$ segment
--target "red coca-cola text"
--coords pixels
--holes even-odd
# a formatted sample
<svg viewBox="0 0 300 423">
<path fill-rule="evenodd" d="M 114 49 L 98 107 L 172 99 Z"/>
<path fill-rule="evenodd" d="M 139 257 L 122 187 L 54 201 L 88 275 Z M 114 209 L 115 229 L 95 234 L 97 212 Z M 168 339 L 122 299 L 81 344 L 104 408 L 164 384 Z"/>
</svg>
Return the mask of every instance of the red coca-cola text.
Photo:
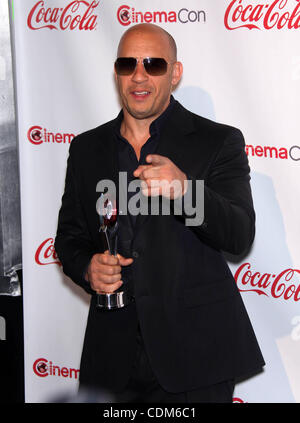
<svg viewBox="0 0 300 423">
<path fill-rule="evenodd" d="M 244 292 L 253 291 L 259 295 L 270 296 L 274 298 L 281 298 L 285 300 L 289 300 L 300 301 L 300 285 L 296 280 L 296 276 L 300 274 L 300 270 L 289 268 L 282 271 L 278 274 L 265 273 L 261 273 L 257 271 L 252 271 L 250 263 L 244 263 L 236 270 L 234 277 L 240 292 Z"/>
<path fill-rule="evenodd" d="M 37 249 L 35 255 L 35 260 L 37 264 L 42 265 L 57 264 L 61 265 L 54 248 L 54 239 L 52 238 L 48 238 L 44 241 L 43 241 Z"/>
<path fill-rule="evenodd" d="M 225 27 L 229 30 L 234 30 L 240 28 L 257 29 L 261 30 L 262 29 L 270 30 L 274 28 L 279 30 L 283 28 L 292 29 L 298 29 L 300 26 L 300 0 L 295 0 L 291 2 L 287 0 L 275 0 L 272 2 L 252 5 L 252 3 L 245 4 L 243 0 L 232 0 L 226 10 L 224 18 Z M 287 9 L 294 2 L 293 8 Z"/>
<path fill-rule="evenodd" d="M 28 27 L 32 30 L 36 30 L 44 28 L 66 30 L 72 30 L 76 29 L 81 30 L 94 30 L 97 25 L 97 15 L 95 14 L 95 10 L 99 3 L 99 1 L 92 0 L 94 1 L 79 0 L 71 2 L 63 8 L 62 7 L 46 8 L 44 0 L 40 0 L 32 8 L 28 15 L 27 21 Z"/>
</svg>

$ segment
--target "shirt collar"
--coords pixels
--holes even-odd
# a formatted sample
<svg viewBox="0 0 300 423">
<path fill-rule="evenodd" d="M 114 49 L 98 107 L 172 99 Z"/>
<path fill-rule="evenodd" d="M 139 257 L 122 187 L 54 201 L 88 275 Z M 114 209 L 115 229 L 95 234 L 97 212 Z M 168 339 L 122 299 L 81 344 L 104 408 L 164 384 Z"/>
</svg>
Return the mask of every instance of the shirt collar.
<svg viewBox="0 0 300 423">
<path fill-rule="evenodd" d="M 176 101 L 172 95 L 171 94 L 170 101 L 170 102 L 168 106 L 163 113 L 156 118 L 151 124 L 149 129 L 150 135 L 151 136 L 155 135 L 160 133 L 163 126 L 168 117 L 176 102 Z M 121 124 L 123 120 L 124 117 L 123 110 L 121 110 L 118 115 L 116 119 L 116 124 L 115 129 L 118 136 L 121 137 L 120 130 Z"/>
</svg>

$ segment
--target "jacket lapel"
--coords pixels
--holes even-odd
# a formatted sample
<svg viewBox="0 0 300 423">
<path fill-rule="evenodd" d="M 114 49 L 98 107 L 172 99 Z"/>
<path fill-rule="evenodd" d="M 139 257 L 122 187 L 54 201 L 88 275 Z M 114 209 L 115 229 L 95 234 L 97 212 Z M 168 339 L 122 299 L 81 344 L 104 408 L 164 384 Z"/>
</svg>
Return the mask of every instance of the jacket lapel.
<svg viewBox="0 0 300 423">
<path fill-rule="evenodd" d="M 112 180 L 116 189 L 116 198 L 118 214 L 120 211 L 119 190 L 123 188 L 120 187 L 119 180 L 118 153 L 116 140 L 114 135 L 114 131 L 117 123 L 118 118 L 109 123 L 99 138 L 100 142 L 99 143 L 97 152 L 95 156 L 101 158 L 101 162 L 98 163 L 98 168 L 101 173 L 99 180 L 104 179 Z M 123 224 L 122 227 L 124 231 L 126 228 L 126 233 L 123 234 L 124 239 L 132 239 L 133 235 L 133 229 L 132 222 L 129 215 L 127 210 L 127 213 L 123 213 L 119 215 L 118 219 L 122 219 Z M 97 193 L 99 199 L 100 193 L 101 192 Z M 125 188 L 127 189 L 127 185 Z"/>
<path fill-rule="evenodd" d="M 89 169 L 84 174 L 88 175 L 88 181 L 84 185 L 86 191 L 86 195 L 89 195 L 90 200 L 90 212 L 93 217 L 96 234 L 96 239 L 102 247 L 103 237 L 99 236 L 100 222 L 100 218 L 96 208 L 96 204 L 104 190 L 104 180 L 112 181 L 116 189 L 116 200 L 118 197 L 118 175 L 117 154 L 115 142 L 113 134 L 114 122 L 116 121 L 112 121 L 104 126 L 100 126 L 97 132 L 95 141 L 91 146 L 91 151 L 89 151 L 89 156 L 93 159 L 88 163 Z"/>
<path fill-rule="evenodd" d="M 155 153 L 167 157 L 174 162 L 175 165 L 185 173 L 193 173 L 191 169 L 193 168 L 192 163 L 195 158 L 193 152 L 194 148 L 191 139 L 190 134 L 196 131 L 195 130 L 194 124 L 191 113 L 186 110 L 180 103 L 176 102 L 173 109 L 164 126 L 161 134 L 158 147 Z M 150 216 L 150 212 L 146 215 L 137 215 L 135 230 L 136 233 L 146 224 Z"/>
</svg>

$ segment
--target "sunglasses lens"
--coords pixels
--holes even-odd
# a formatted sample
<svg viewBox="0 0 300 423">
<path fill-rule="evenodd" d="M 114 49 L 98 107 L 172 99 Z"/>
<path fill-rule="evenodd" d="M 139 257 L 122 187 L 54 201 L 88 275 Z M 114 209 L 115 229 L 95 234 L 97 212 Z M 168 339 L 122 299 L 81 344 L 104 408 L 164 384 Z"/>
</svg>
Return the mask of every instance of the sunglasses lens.
<svg viewBox="0 0 300 423">
<path fill-rule="evenodd" d="M 115 70 L 118 75 L 129 75 L 133 73 L 135 69 L 136 65 L 136 59 L 131 57 L 120 57 L 122 58 L 117 58 L 117 60 L 115 62 Z"/>
<path fill-rule="evenodd" d="M 154 76 L 159 76 L 165 74 L 167 70 L 167 62 L 162 58 L 145 58 L 144 61 L 144 65 L 145 69 L 149 75 Z"/>
<path fill-rule="evenodd" d="M 166 73 L 168 64 L 165 59 L 161 58 L 143 58 L 144 67 L 147 73 L 152 76 L 157 76 L 162 75 Z M 115 62 L 115 70 L 118 75 L 130 75 L 134 72 L 137 63 L 137 59 L 132 57 L 119 57 Z"/>
</svg>

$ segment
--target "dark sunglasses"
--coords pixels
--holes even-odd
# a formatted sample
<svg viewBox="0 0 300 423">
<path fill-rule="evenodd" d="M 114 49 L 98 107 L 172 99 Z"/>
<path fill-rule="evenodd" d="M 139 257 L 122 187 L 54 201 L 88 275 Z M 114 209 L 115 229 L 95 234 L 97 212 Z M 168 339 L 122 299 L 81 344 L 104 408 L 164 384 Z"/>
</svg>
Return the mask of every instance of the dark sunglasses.
<svg viewBox="0 0 300 423">
<path fill-rule="evenodd" d="M 142 61 L 144 68 L 149 75 L 154 76 L 159 76 L 165 74 L 167 70 L 168 64 L 172 64 L 176 62 L 168 62 L 163 58 L 156 58 L 148 57 L 144 58 L 124 57 L 119 57 L 115 62 L 114 67 L 115 65 L 115 70 L 117 74 L 123 76 L 127 75 L 131 75 L 135 70 L 138 62 Z"/>
</svg>

